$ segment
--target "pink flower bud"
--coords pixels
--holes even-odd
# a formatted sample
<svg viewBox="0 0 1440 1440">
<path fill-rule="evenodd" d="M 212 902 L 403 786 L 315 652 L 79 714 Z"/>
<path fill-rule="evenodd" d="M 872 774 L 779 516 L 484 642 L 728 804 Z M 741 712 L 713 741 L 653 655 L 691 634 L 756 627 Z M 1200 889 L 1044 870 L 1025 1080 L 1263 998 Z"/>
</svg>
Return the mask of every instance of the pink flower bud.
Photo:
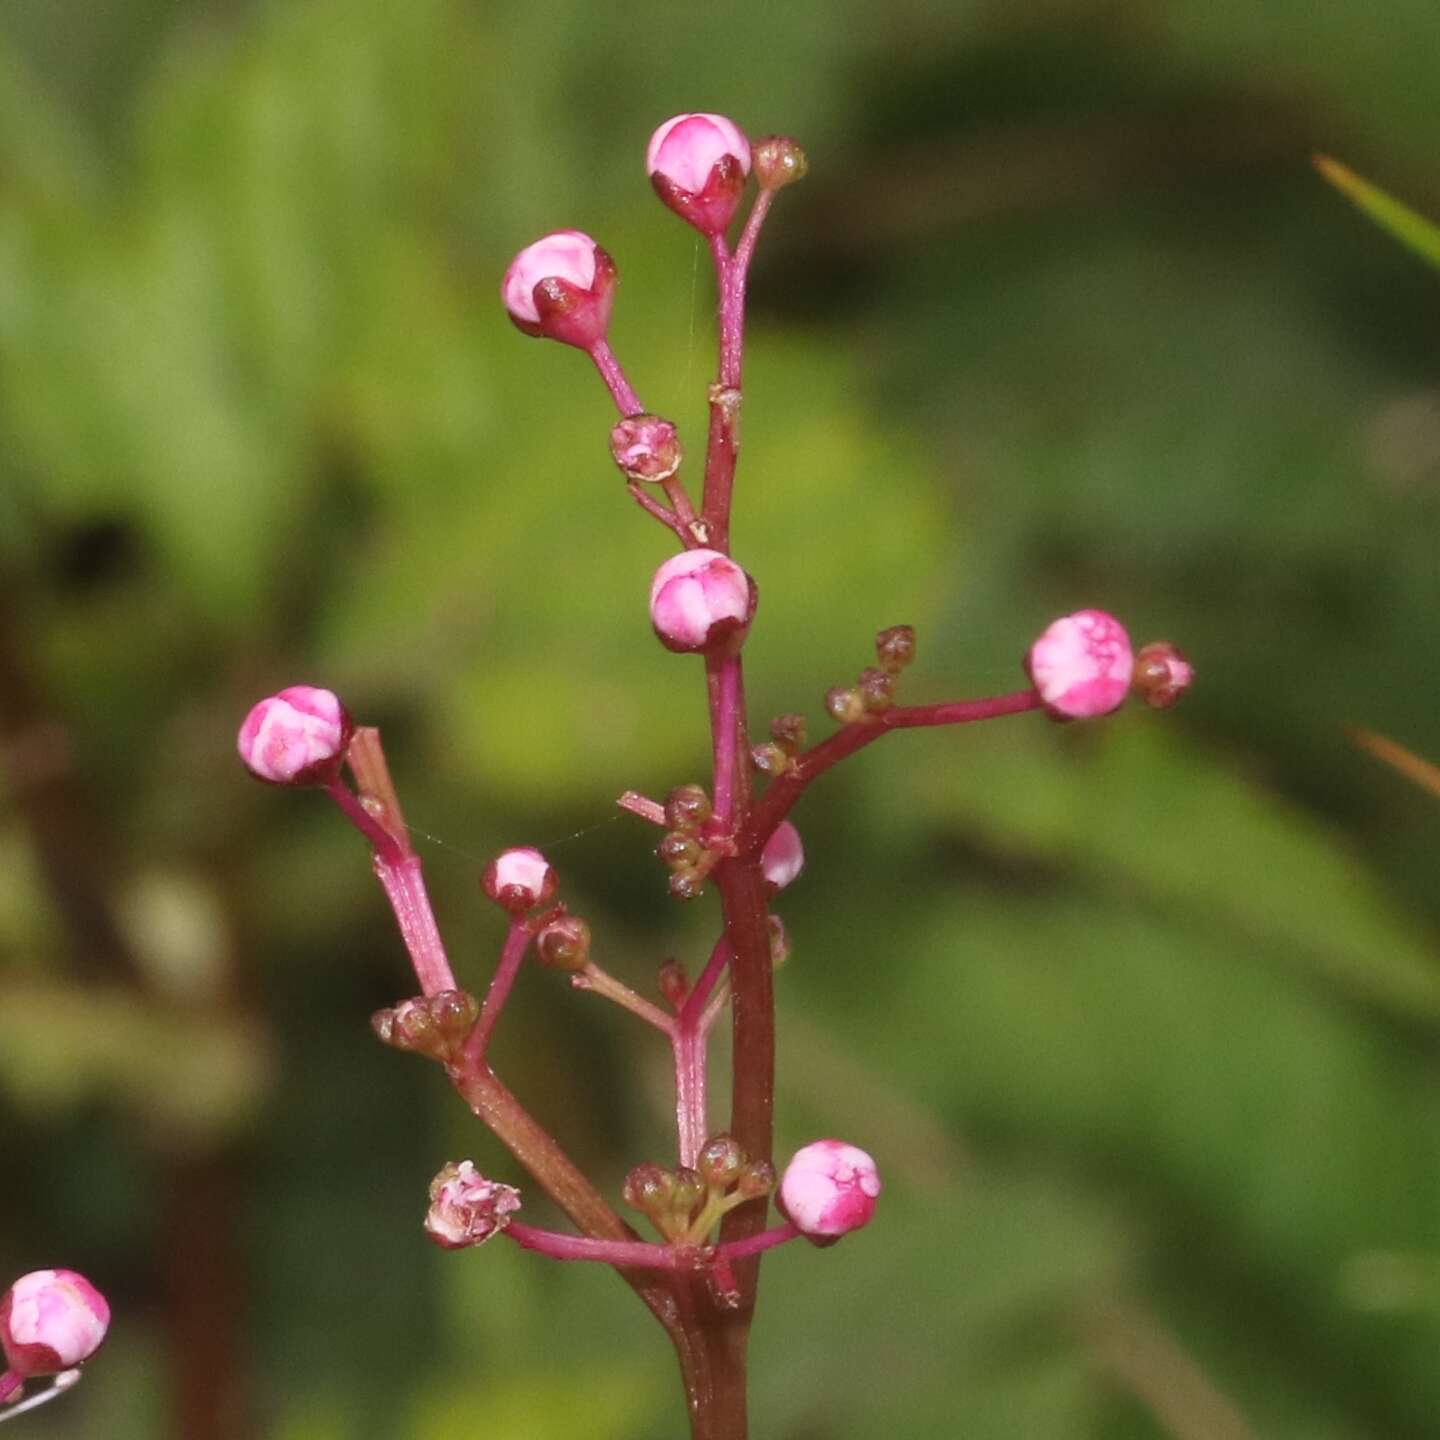
<svg viewBox="0 0 1440 1440">
<path fill-rule="evenodd" d="M 695 113 L 674 116 L 654 131 L 646 151 L 646 169 L 662 202 L 707 236 L 723 233 L 732 219 L 751 166 L 751 151 L 746 137 L 732 121 L 720 115 Z"/>
<path fill-rule="evenodd" d="M 820 1239 L 835 1238 L 866 1225 L 872 1218 L 882 1186 L 873 1157 L 856 1147 L 834 1139 L 822 1139 L 800 1149 L 791 1160 L 782 1179 L 778 1199 L 779 1208 L 804 1235 Z"/>
<path fill-rule="evenodd" d="M 788 821 L 781 821 L 764 846 L 761 853 L 762 872 L 766 883 L 776 891 L 783 890 L 801 873 L 804 863 L 803 847 L 797 829 Z"/>
<path fill-rule="evenodd" d="M 754 583 L 739 565 L 718 551 L 694 548 L 673 556 L 656 570 L 649 599 L 652 622 L 661 643 L 674 652 L 689 653 L 715 650 L 731 638 L 743 634 L 753 614 L 756 600 Z"/>
<path fill-rule="evenodd" d="M 297 786 L 325 786 L 336 780 L 354 729 L 352 719 L 337 696 L 328 690 L 303 685 L 290 687 L 254 705 L 240 728 L 237 742 L 240 758 L 253 776 L 268 783 Z"/>
<path fill-rule="evenodd" d="M 1052 716 L 1062 719 L 1086 718 L 1107 714 L 1122 705 L 1130 687 L 1134 663 L 1128 634 L 1117 620 L 1103 611 L 1083 610 L 1054 621 L 1031 646 L 1025 666 L 1042 701 Z"/>
<path fill-rule="evenodd" d="M 588 350 L 606 335 L 618 276 L 612 259 L 588 236 L 576 230 L 552 232 L 521 251 L 510 264 L 502 281 L 501 295 L 511 319 L 526 334 L 553 339 Z"/>
<path fill-rule="evenodd" d="M 1156 642 L 1145 646 L 1135 656 L 1132 687 L 1152 708 L 1168 708 L 1174 705 L 1194 680 L 1193 668 L 1176 647 L 1167 642 Z"/>
<path fill-rule="evenodd" d="M 489 898 L 513 914 L 521 914 L 549 901 L 553 897 L 557 883 L 553 869 L 539 851 L 532 848 L 515 848 L 504 852 L 489 863 L 482 875 L 482 887 Z"/>
<path fill-rule="evenodd" d="M 110 1309 L 104 1297 L 85 1277 L 69 1269 L 33 1271 L 17 1280 L 0 1300 L 0 1344 L 11 1372 L 23 1378 L 57 1373 L 74 1367 L 91 1357 L 103 1342 L 110 1322 Z"/>
<path fill-rule="evenodd" d="M 429 1191 L 431 1203 L 424 1222 L 425 1232 L 437 1244 L 448 1250 L 481 1245 L 507 1226 L 512 1215 L 521 1208 L 520 1193 L 513 1187 L 489 1180 L 479 1174 L 471 1161 L 447 1164 L 432 1180 Z"/>
</svg>

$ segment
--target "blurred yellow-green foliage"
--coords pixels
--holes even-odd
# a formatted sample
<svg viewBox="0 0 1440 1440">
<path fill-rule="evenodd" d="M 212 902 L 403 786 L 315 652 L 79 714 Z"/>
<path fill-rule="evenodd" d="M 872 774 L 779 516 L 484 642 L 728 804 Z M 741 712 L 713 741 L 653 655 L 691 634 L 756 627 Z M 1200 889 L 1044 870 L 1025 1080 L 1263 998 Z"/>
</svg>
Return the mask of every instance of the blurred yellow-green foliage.
<svg viewBox="0 0 1440 1440">
<path fill-rule="evenodd" d="M 1440 280 L 1322 186 L 1307 161 L 1320 148 L 1438 215 L 1435 0 L 1184 0 L 727 4 L 334 0 L 5 0 L 0 47 L 0 1275 L 59 1262 L 92 1274 L 116 1304 L 113 1338 L 77 1393 L 27 1423 L 41 1438 L 661 1440 L 684 1426 L 664 1339 L 612 1275 L 492 1248 L 438 1255 L 419 1234 L 427 1178 L 451 1157 L 517 1178 L 431 1070 L 373 1044 L 365 1017 L 406 991 L 406 970 L 359 844 L 319 799 L 254 787 L 233 763 L 232 730 L 253 698 L 297 679 L 333 686 L 384 733 L 461 976 L 482 985 L 501 930 L 473 877 L 501 843 L 545 846 L 612 968 L 642 986 L 665 954 L 702 955 L 712 911 L 670 907 L 642 825 L 613 815 L 613 797 L 699 777 L 705 760 L 699 667 L 654 645 L 642 601 L 666 537 L 627 502 L 605 452 L 608 401 L 580 356 L 518 336 L 495 298 L 510 253 L 545 229 L 576 225 L 598 236 L 622 267 L 614 342 L 642 395 L 699 443 L 712 336 L 707 267 L 692 234 L 653 202 L 639 162 L 654 123 L 698 107 L 803 139 L 812 176 L 778 202 L 756 269 L 736 547 L 763 590 L 750 653 L 751 715 L 806 708 L 856 672 L 879 625 L 917 625 L 916 699 L 1009 689 L 1026 642 L 1056 612 L 1095 603 L 1187 648 L 1202 678 L 1182 711 L 1059 730 L 1034 717 L 967 732 L 901 735 L 856 760 L 798 812 L 811 863 L 782 908 L 796 947 L 781 980 L 781 1145 L 837 1132 L 877 1151 L 888 1189 L 875 1227 L 828 1253 L 789 1248 L 767 1261 L 754 1358 L 755 1436 L 772 1439 L 1419 1440 L 1440 1417 L 1440 811 L 1342 738 L 1353 721 L 1439 757 Z M 665 1059 L 619 1015 L 529 972 L 499 1037 L 501 1071 L 606 1182 L 667 1147 Z"/>
</svg>

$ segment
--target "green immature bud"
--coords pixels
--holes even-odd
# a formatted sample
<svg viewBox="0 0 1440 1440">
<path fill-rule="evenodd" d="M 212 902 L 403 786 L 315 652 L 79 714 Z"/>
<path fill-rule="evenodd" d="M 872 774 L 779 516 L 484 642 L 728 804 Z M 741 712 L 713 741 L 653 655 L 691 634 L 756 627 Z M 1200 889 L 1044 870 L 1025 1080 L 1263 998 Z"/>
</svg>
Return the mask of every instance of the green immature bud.
<svg viewBox="0 0 1440 1440">
<path fill-rule="evenodd" d="M 704 892 L 704 878 L 696 869 L 678 869 L 671 874 L 668 884 L 668 890 L 672 897 L 684 901 L 698 899 Z"/>
<path fill-rule="evenodd" d="M 759 772 L 771 777 L 780 776 L 790 767 L 791 755 L 775 742 L 755 746 L 751 751 L 751 761 L 754 768 Z"/>
<path fill-rule="evenodd" d="M 791 138 L 777 135 L 763 138 L 751 146 L 752 168 L 758 184 L 762 189 L 776 190 L 802 179 L 807 172 L 808 163 L 805 151 Z"/>
<path fill-rule="evenodd" d="M 560 916 L 544 925 L 536 936 L 535 942 L 537 959 L 545 966 L 564 971 L 577 972 L 584 969 L 589 960 L 591 944 L 591 931 L 587 922 L 580 917 L 566 914 Z"/>
<path fill-rule="evenodd" d="M 862 696 L 854 690 L 843 687 L 836 687 L 828 691 L 825 698 L 826 710 L 840 724 L 854 724 L 863 721 L 868 715 Z"/>
<path fill-rule="evenodd" d="M 703 854 L 703 847 L 689 834 L 683 831 L 677 830 L 665 836 L 657 847 L 657 854 L 664 864 L 673 869 L 692 868 L 698 864 Z"/>
<path fill-rule="evenodd" d="M 890 708 L 894 700 L 895 677 L 881 669 L 869 668 L 861 672 L 857 687 L 861 702 L 866 712 L 872 714 L 879 713 Z"/>
<path fill-rule="evenodd" d="M 670 1212 L 675 1191 L 676 1179 L 674 1174 L 651 1162 L 645 1162 L 631 1169 L 624 1182 L 622 1193 L 625 1203 L 658 1224 L 658 1217 Z"/>
<path fill-rule="evenodd" d="M 796 713 L 788 713 L 776 717 L 771 721 L 770 732 L 772 740 L 783 750 L 792 755 L 803 749 L 806 741 L 806 723 L 803 715 Z"/>
<path fill-rule="evenodd" d="M 773 1166 L 766 1161 L 757 1161 L 746 1166 L 737 1178 L 734 1193 L 748 1199 L 755 1199 L 770 1195 L 775 1190 L 776 1178 Z"/>
<path fill-rule="evenodd" d="M 675 788 L 667 795 L 665 805 L 666 823 L 671 830 L 694 834 L 713 814 L 711 803 L 703 788 L 698 785 L 691 784 Z"/>
<path fill-rule="evenodd" d="M 422 1054 L 441 1061 L 446 1061 L 465 1038 L 478 1017 L 479 1005 L 469 992 L 450 990 L 406 1000 L 392 1008 L 378 1011 L 371 1017 L 372 1030 L 383 1043 L 404 1051 Z"/>
<path fill-rule="evenodd" d="M 700 1173 L 694 1169 L 681 1166 L 674 1173 L 674 1188 L 670 1203 L 671 1214 L 679 1221 L 688 1221 L 696 1209 L 707 1197 L 707 1185 Z"/>
<path fill-rule="evenodd" d="M 875 644 L 879 666 L 888 673 L 894 675 L 898 674 L 912 663 L 915 653 L 915 633 L 910 625 L 898 625 L 877 632 Z"/>
<path fill-rule="evenodd" d="M 707 1184 L 717 1190 L 728 1190 L 737 1180 L 746 1166 L 748 1158 L 745 1152 L 734 1138 L 726 1134 L 720 1134 L 708 1140 L 697 1157 L 697 1169 Z"/>
<path fill-rule="evenodd" d="M 659 968 L 657 979 L 659 991 L 664 998 L 674 1009 L 679 1010 L 688 996 L 690 988 L 689 980 L 684 967 L 680 961 L 672 957 L 664 961 Z"/>
</svg>

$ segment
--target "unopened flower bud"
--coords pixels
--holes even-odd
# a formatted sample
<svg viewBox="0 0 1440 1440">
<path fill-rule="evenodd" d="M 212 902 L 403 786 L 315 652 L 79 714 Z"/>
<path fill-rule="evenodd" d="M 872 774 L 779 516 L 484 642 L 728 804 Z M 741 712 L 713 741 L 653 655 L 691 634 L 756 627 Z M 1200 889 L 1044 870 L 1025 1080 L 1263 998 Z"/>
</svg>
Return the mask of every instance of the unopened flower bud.
<svg viewBox="0 0 1440 1440">
<path fill-rule="evenodd" d="M 441 1061 L 447 1061 L 467 1037 L 478 1016 L 479 1006 L 474 996 L 462 990 L 447 990 L 402 1001 L 394 1007 L 375 1012 L 371 1018 L 372 1029 L 381 1042 L 403 1051 L 420 1053 Z"/>
<path fill-rule="evenodd" d="M 804 864 L 803 847 L 796 827 L 788 821 L 781 821 L 765 844 L 761 852 L 762 873 L 768 887 L 777 892 L 784 889 L 800 874 Z"/>
<path fill-rule="evenodd" d="M 775 1190 L 776 1178 L 774 1167 L 767 1161 L 755 1161 L 746 1165 L 737 1178 L 734 1189 L 734 1193 L 746 1199 L 755 1199 L 770 1195 Z"/>
<path fill-rule="evenodd" d="M 661 994 L 668 1004 L 678 1011 L 683 1005 L 690 992 L 689 979 L 684 966 L 679 960 L 672 957 L 662 962 L 657 975 L 657 985 Z"/>
<path fill-rule="evenodd" d="M 663 863 L 672 868 L 693 868 L 703 856 L 703 848 L 695 838 L 683 831 L 672 831 L 665 836 L 657 847 L 656 853 Z"/>
<path fill-rule="evenodd" d="M 866 1225 L 873 1216 L 876 1200 L 882 1188 L 874 1160 L 863 1150 L 835 1139 L 823 1139 L 800 1149 L 789 1163 L 780 1184 L 778 1203 L 783 1213 L 805 1235 L 823 1240 L 833 1239 Z"/>
<path fill-rule="evenodd" d="M 713 811 L 709 797 L 700 785 L 690 784 L 677 787 L 667 794 L 665 805 L 665 820 L 671 830 L 694 833 L 711 818 Z"/>
<path fill-rule="evenodd" d="M 733 217 L 751 167 L 751 149 L 745 136 L 731 120 L 717 114 L 692 113 L 671 117 L 654 132 L 646 150 L 646 170 L 661 201 L 705 235 L 722 234 Z"/>
<path fill-rule="evenodd" d="M 867 716 L 867 712 L 863 699 L 857 691 L 844 687 L 835 687 L 826 692 L 825 703 L 827 711 L 839 724 L 852 724 L 862 722 Z"/>
<path fill-rule="evenodd" d="M 915 655 L 915 632 L 910 625 L 897 625 L 878 632 L 875 643 L 878 664 L 881 669 L 892 675 L 896 675 L 911 664 Z"/>
<path fill-rule="evenodd" d="M 584 969 L 589 960 L 591 945 L 591 931 L 587 922 L 579 916 L 566 914 L 551 921 L 540 929 L 535 940 L 536 954 L 540 963 L 550 968 L 566 971 L 576 972 Z"/>
<path fill-rule="evenodd" d="M 1048 713 L 1059 719 L 1087 718 L 1107 714 L 1123 704 L 1132 681 L 1133 659 L 1128 635 L 1119 622 L 1104 611 L 1089 609 L 1055 620 L 1030 647 L 1025 666 Z"/>
<path fill-rule="evenodd" d="M 257 703 L 249 712 L 238 733 L 237 746 L 242 761 L 253 776 L 270 784 L 297 786 L 326 786 L 336 781 L 355 727 L 341 700 L 329 690 L 301 685 L 290 687 Z"/>
<path fill-rule="evenodd" d="M 744 633 L 755 610 L 756 587 L 743 569 L 727 556 L 708 548 L 683 551 L 666 561 L 655 571 L 650 594 L 650 612 L 656 635 L 667 648 L 678 653 L 713 652 Z"/>
<path fill-rule="evenodd" d="M 806 723 L 803 715 L 796 713 L 788 713 L 773 718 L 770 727 L 770 733 L 772 740 L 791 756 L 804 748 L 806 737 Z"/>
<path fill-rule="evenodd" d="M 790 767 L 792 757 L 784 748 L 773 742 L 753 746 L 750 755 L 752 766 L 759 772 L 773 778 L 782 774 Z"/>
<path fill-rule="evenodd" d="M 675 870 L 669 878 L 667 888 L 673 898 L 684 901 L 690 901 L 701 897 L 704 892 L 705 876 L 693 868 Z"/>
<path fill-rule="evenodd" d="M 682 453 L 675 424 L 651 413 L 625 417 L 612 429 L 610 437 L 611 453 L 619 469 L 631 481 L 661 482 L 673 476 L 681 464 Z"/>
<path fill-rule="evenodd" d="M 856 690 L 867 714 L 879 714 L 893 705 L 896 676 L 881 669 L 872 667 L 862 671 L 858 679 Z"/>
<path fill-rule="evenodd" d="M 711 1137 L 698 1154 L 696 1167 L 703 1180 L 714 1189 L 727 1190 L 739 1177 L 746 1165 L 748 1157 L 737 1141 L 727 1133 Z"/>
<path fill-rule="evenodd" d="M 629 1170 L 623 1184 L 622 1195 L 626 1204 L 653 1220 L 670 1209 L 675 1189 L 675 1177 L 673 1173 L 651 1162 L 645 1162 Z"/>
<path fill-rule="evenodd" d="M 502 299 L 513 323 L 526 334 L 553 339 L 588 350 L 606 335 L 618 276 L 612 259 L 585 233 L 571 230 L 550 233 L 519 252 L 508 267 L 501 286 Z"/>
<path fill-rule="evenodd" d="M 490 899 L 512 914 L 518 915 L 547 902 L 553 897 L 557 882 L 553 869 L 537 849 L 523 847 L 507 850 L 490 862 L 482 875 L 482 887 Z"/>
<path fill-rule="evenodd" d="M 1144 646 L 1135 656 L 1132 687 L 1152 708 L 1168 708 L 1174 705 L 1195 678 L 1193 668 L 1176 647 L 1167 642 L 1156 642 Z"/>
<path fill-rule="evenodd" d="M 429 1191 L 431 1203 L 424 1222 L 425 1232 L 437 1244 L 446 1249 L 466 1248 L 484 1243 L 506 1227 L 512 1214 L 521 1208 L 520 1194 L 514 1187 L 486 1179 L 477 1172 L 471 1161 L 446 1164 L 432 1180 Z"/>
<path fill-rule="evenodd" d="M 792 138 L 777 135 L 765 137 L 752 146 L 753 169 L 757 182 L 762 189 L 777 190 L 805 177 L 808 169 L 808 162 L 805 152 Z"/>
<path fill-rule="evenodd" d="M 104 1339 L 110 1322 L 110 1309 L 103 1295 L 83 1276 L 67 1268 L 33 1271 L 16 1280 L 0 1299 L 0 1342 L 9 1371 L 22 1379 L 55 1374 L 81 1364 L 97 1351 Z"/>
<path fill-rule="evenodd" d="M 691 1167 L 681 1166 L 674 1171 L 674 1189 L 670 1203 L 672 1213 L 679 1219 L 687 1219 L 706 1198 L 707 1186 L 701 1174 Z"/>
</svg>

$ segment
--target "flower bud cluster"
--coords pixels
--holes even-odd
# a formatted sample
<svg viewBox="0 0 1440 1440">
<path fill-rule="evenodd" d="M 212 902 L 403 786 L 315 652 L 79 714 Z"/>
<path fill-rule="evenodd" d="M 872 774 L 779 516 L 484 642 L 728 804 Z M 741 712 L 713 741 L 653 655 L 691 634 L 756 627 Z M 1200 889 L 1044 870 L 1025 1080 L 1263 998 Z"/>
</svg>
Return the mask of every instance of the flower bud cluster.
<svg viewBox="0 0 1440 1440">
<path fill-rule="evenodd" d="M 633 1168 L 627 1175 L 622 1194 L 627 1204 L 647 1217 L 665 1239 L 675 1245 L 704 1245 L 724 1214 L 741 1204 L 770 1195 L 775 1185 L 775 1172 L 768 1162 L 752 1160 L 731 1136 L 722 1134 L 710 1138 L 699 1152 L 695 1166 L 669 1169 L 647 1162 Z"/>
<path fill-rule="evenodd" d="M 803 1148 L 792 1158 L 781 1181 L 777 1205 L 802 1234 L 821 1244 L 833 1243 L 838 1237 L 864 1226 L 873 1218 L 877 1198 L 882 1188 L 875 1161 L 867 1152 L 837 1139 L 821 1139 Z"/>
<path fill-rule="evenodd" d="M 772 778 L 777 778 L 790 768 L 795 757 L 804 747 L 806 738 L 806 725 L 803 715 L 790 713 L 774 717 L 770 727 L 770 741 L 754 747 L 751 752 L 751 762 L 756 770 Z"/>
<path fill-rule="evenodd" d="M 703 834 L 713 814 L 710 799 L 699 785 L 690 784 L 673 789 L 666 797 L 665 814 L 668 831 L 657 847 L 656 854 L 670 871 L 669 891 L 676 899 L 688 900 L 703 895 L 705 879 L 720 857 L 705 844 Z"/>
<path fill-rule="evenodd" d="M 840 724 L 864 723 L 889 709 L 893 704 L 899 677 L 914 659 L 915 639 L 913 628 L 907 625 L 898 625 L 879 631 L 875 643 L 877 664 L 862 671 L 852 687 L 834 687 L 826 694 L 826 710 Z"/>
<path fill-rule="evenodd" d="M 13 1283 L 0 1299 L 0 1341 L 9 1375 L 21 1381 L 66 1371 L 89 1359 L 103 1343 L 110 1321 L 110 1308 L 104 1297 L 83 1275 L 69 1269 L 48 1269 L 28 1273 Z M 11 1381 L 10 1398 L 19 1393 Z"/>
<path fill-rule="evenodd" d="M 481 1177 L 470 1160 L 446 1164 L 432 1180 L 429 1191 L 431 1203 L 424 1222 L 425 1232 L 436 1244 L 448 1249 L 472 1247 L 483 1243 L 505 1228 L 513 1214 L 521 1208 L 520 1194 L 516 1188 Z"/>
<path fill-rule="evenodd" d="M 399 1050 L 421 1054 L 444 1063 L 454 1059 L 480 1014 L 476 997 L 463 990 L 444 990 L 428 996 L 420 996 L 405 1000 L 393 1007 L 376 1011 L 371 1018 L 372 1029 L 381 1042 Z"/>
</svg>

